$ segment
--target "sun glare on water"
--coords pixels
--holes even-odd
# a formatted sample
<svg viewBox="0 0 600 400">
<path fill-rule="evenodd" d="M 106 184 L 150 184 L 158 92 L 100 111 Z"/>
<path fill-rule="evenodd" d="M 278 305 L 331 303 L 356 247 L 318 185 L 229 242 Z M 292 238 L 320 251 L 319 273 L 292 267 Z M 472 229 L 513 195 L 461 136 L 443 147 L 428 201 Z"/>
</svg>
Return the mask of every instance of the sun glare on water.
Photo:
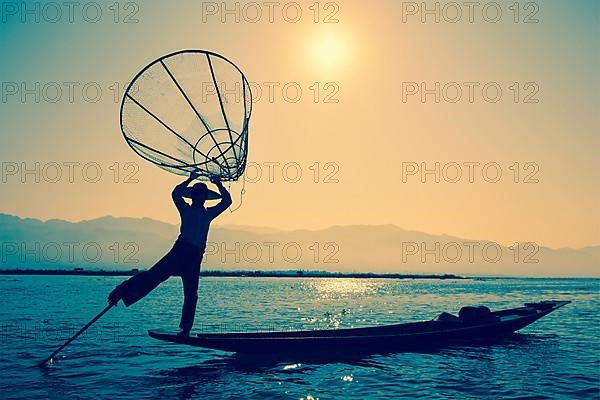
<svg viewBox="0 0 600 400">
<path fill-rule="evenodd" d="M 311 289 L 314 290 L 319 298 L 332 298 L 345 297 L 355 295 L 367 295 L 375 293 L 380 289 L 381 283 L 367 280 L 365 279 L 336 279 L 338 278 L 329 279 L 323 278 L 311 283 Z"/>
</svg>

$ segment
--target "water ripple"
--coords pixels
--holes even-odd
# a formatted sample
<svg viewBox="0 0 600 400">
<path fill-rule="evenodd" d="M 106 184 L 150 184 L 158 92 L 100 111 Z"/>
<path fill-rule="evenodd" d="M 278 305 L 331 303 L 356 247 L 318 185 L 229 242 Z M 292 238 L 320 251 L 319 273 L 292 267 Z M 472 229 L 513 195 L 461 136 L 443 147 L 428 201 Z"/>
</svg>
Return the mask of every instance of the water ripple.
<svg viewBox="0 0 600 400">
<path fill-rule="evenodd" d="M 461 305 L 482 303 L 494 308 L 510 307 L 547 298 L 573 300 L 572 304 L 526 328 L 522 333 L 490 345 L 460 346 L 428 352 L 367 355 L 349 353 L 342 357 L 323 354 L 317 356 L 251 357 L 164 343 L 148 338 L 146 328 L 177 327 L 181 302 L 180 280 L 169 280 L 148 297 L 129 309 L 120 306 L 110 312 L 62 353 L 51 367 L 31 368 L 82 326 L 104 306 L 106 294 L 120 278 L 56 277 L 25 277 L 0 279 L 0 291 L 4 304 L 0 317 L 0 339 L 4 350 L 0 365 L 0 391 L 3 399 L 97 399 L 180 398 L 184 399 L 231 398 L 258 399 L 360 398 L 371 399 L 493 399 L 599 399 L 600 351 L 598 313 L 600 301 L 598 280 L 572 279 L 506 279 L 438 281 L 434 280 L 206 278 L 202 280 L 196 328 L 203 332 L 282 330 L 354 327 L 428 319 L 443 311 L 456 312 Z"/>
</svg>

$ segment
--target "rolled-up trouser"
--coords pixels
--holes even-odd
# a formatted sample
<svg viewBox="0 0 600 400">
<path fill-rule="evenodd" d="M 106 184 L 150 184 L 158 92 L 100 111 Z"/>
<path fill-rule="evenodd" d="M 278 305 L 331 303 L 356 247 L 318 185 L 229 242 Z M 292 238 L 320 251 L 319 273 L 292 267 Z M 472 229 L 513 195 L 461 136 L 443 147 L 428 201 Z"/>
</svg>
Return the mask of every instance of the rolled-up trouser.
<svg viewBox="0 0 600 400">
<path fill-rule="evenodd" d="M 178 276 L 182 277 L 184 296 L 180 328 L 186 330 L 190 330 L 193 324 L 198 296 L 197 296 L 200 268 L 204 250 L 181 240 L 176 242 L 170 251 L 149 270 L 139 273 L 119 285 L 118 289 L 124 304 L 128 307 L 144 297 L 171 276 Z"/>
</svg>

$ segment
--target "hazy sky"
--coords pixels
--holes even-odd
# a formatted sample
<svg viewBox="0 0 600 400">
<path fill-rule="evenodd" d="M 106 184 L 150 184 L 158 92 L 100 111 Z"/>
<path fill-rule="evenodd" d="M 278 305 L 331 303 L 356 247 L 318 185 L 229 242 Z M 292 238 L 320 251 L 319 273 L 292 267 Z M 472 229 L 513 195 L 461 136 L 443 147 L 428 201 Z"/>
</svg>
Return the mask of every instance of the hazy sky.
<svg viewBox="0 0 600 400">
<path fill-rule="evenodd" d="M 2 86 L 0 160 L 2 164 L 0 212 L 44 219 L 84 220 L 106 215 L 149 217 L 176 223 L 178 216 L 168 193 L 180 179 L 142 160 L 126 145 L 119 128 L 119 106 L 124 86 L 142 67 L 163 54 L 182 49 L 211 49 L 235 61 L 254 85 L 255 100 L 250 129 L 250 163 L 242 207 L 221 219 L 220 223 L 308 229 L 351 224 L 395 224 L 405 228 L 509 244 L 523 240 L 553 247 L 577 247 L 600 244 L 599 126 L 600 96 L 600 3 L 596 0 L 517 2 L 483 2 L 457 9 L 452 2 L 423 2 L 376 1 L 242 3 L 183 1 L 116 1 L 80 2 L 70 8 L 61 2 L 2 2 L 0 26 L 0 66 Z M 234 199 L 239 205 L 241 185 L 233 185 Z"/>
</svg>

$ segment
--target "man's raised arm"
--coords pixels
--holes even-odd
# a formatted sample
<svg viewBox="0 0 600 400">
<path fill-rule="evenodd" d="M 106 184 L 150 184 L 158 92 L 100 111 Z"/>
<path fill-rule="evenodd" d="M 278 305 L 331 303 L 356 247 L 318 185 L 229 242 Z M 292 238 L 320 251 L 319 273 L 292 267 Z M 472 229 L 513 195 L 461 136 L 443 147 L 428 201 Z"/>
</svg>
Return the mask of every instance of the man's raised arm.
<svg viewBox="0 0 600 400">
<path fill-rule="evenodd" d="M 191 173 L 189 178 L 188 178 L 180 184 L 176 185 L 172 192 L 172 199 L 176 206 L 179 211 L 183 210 L 187 205 L 183 197 L 185 193 L 187 187 L 193 180 L 197 178 L 197 174 Z"/>
<path fill-rule="evenodd" d="M 219 191 L 221 197 L 221 201 L 216 205 L 212 207 L 207 208 L 207 210 L 210 214 L 213 219 L 215 218 L 225 211 L 232 203 L 231 195 L 223 185 L 221 181 L 216 179 L 210 181 L 216 185 Z"/>
</svg>

